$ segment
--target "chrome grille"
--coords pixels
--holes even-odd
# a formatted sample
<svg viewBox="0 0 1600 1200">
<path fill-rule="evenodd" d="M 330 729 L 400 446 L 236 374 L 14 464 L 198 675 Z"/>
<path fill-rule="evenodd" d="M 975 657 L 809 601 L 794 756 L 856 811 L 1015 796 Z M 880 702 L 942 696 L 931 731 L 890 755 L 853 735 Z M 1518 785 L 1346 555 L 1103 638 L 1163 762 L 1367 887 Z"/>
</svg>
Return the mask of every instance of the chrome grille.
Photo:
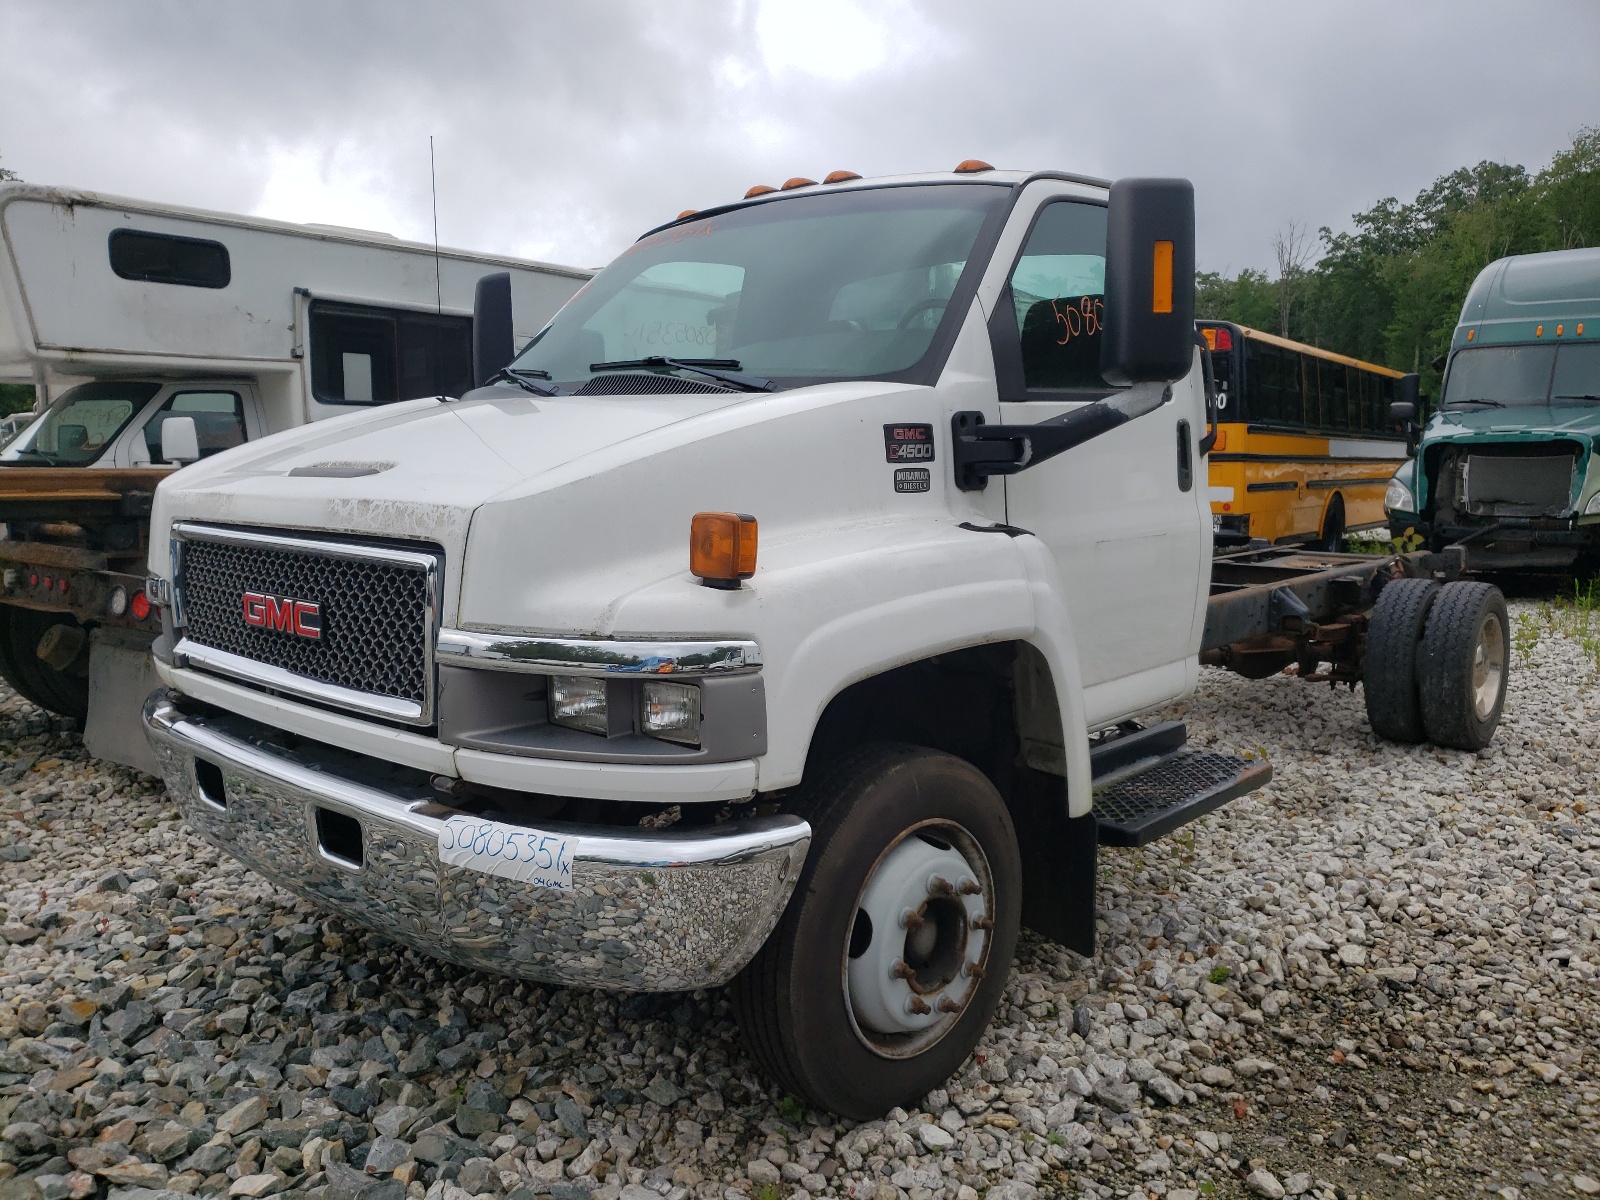
<svg viewBox="0 0 1600 1200">
<path fill-rule="evenodd" d="M 176 605 L 184 625 L 179 649 L 193 664 L 288 692 L 412 722 L 431 718 L 436 558 L 429 554 L 193 526 L 178 527 L 179 572 Z M 320 633 L 315 638 L 245 621 L 246 593 L 319 605 Z"/>
</svg>

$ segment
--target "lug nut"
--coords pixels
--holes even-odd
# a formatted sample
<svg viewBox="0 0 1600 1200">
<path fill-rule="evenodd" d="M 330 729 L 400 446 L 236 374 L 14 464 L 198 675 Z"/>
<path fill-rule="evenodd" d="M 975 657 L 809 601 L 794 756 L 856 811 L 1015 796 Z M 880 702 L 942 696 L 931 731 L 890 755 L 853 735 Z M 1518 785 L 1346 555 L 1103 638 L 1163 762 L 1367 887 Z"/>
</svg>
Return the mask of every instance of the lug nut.
<svg viewBox="0 0 1600 1200">
<path fill-rule="evenodd" d="M 971 920 L 970 925 L 971 929 L 986 931 L 992 930 L 994 922 L 989 916 L 981 916 Z"/>
<path fill-rule="evenodd" d="M 981 885 L 975 880 L 967 878 L 962 880 L 959 890 L 962 895 L 981 895 L 983 890 Z"/>
<path fill-rule="evenodd" d="M 965 1003 L 954 1000 L 947 996 L 942 996 L 937 1005 L 939 1011 L 946 1013 L 956 1013 L 962 1011 Z"/>
<path fill-rule="evenodd" d="M 908 980 L 914 977 L 914 971 L 904 961 L 898 960 L 891 967 L 890 973 L 893 978 Z"/>
<path fill-rule="evenodd" d="M 916 1015 L 928 1015 L 932 1010 L 925 1000 L 918 996 L 912 996 L 907 1003 L 907 1008 L 910 1013 Z"/>
<path fill-rule="evenodd" d="M 915 909 L 907 908 L 901 913 L 901 925 L 908 930 L 918 930 L 927 922 L 921 913 Z"/>
<path fill-rule="evenodd" d="M 939 876 L 932 876 L 928 883 L 928 895 L 933 896 L 942 896 L 954 894 L 954 888 L 947 880 Z"/>
<path fill-rule="evenodd" d="M 975 980 L 982 980 L 986 973 L 984 968 L 978 964 L 968 963 L 963 968 L 964 974 Z"/>
</svg>

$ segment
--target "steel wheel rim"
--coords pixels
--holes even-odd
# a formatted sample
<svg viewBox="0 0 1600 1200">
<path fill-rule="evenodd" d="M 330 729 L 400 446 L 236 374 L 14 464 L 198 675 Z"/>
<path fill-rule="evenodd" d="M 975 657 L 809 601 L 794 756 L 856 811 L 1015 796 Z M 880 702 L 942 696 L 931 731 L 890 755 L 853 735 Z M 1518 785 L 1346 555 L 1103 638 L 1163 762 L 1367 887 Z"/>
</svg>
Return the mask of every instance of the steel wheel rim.
<svg viewBox="0 0 1600 1200">
<path fill-rule="evenodd" d="M 929 820 L 910 827 L 877 857 L 857 897 L 843 946 L 841 980 L 845 1008 L 857 1039 L 874 1054 L 889 1059 L 909 1059 L 927 1050 L 954 1029 L 975 998 L 988 969 L 994 917 L 994 879 L 988 860 L 977 840 L 963 827 L 951 821 Z M 896 902 L 889 908 L 914 909 L 925 921 L 919 929 L 895 921 L 883 902 L 886 893 L 903 899 L 914 883 L 920 884 L 921 905 Z M 877 909 L 878 920 L 870 917 L 867 943 L 861 946 L 863 906 Z M 950 878 L 958 861 L 976 891 L 962 888 L 962 878 Z M 950 890 L 937 890 L 929 876 L 939 875 Z M 931 846 L 936 853 L 921 853 L 919 846 Z M 911 1011 L 918 1001 L 927 1011 Z"/>
<path fill-rule="evenodd" d="M 1472 681 L 1474 712 L 1479 721 L 1488 721 L 1498 701 L 1505 669 L 1505 644 L 1504 627 L 1498 614 L 1490 612 L 1480 624 L 1475 642 L 1472 669 Z"/>
</svg>

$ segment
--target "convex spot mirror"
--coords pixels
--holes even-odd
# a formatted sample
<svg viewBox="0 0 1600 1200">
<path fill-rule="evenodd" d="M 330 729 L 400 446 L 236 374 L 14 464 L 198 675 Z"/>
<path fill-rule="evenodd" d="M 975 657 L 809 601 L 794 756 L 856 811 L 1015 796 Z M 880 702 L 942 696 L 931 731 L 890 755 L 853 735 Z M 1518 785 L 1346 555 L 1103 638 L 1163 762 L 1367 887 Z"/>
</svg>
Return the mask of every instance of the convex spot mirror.
<svg viewBox="0 0 1600 1200">
<path fill-rule="evenodd" d="M 161 445 L 162 455 L 170 464 L 183 465 L 197 461 L 200 456 L 196 426 L 193 416 L 167 416 L 161 424 Z"/>
<path fill-rule="evenodd" d="M 1173 382 L 1189 374 L 1194 358 L 1195 223 L 1193 186 L 1188 180 L 1165 178 L 1128 178 L 1113 183 L 1110 193 L 1108 213 L 1104 332 L 1101 349 L 1101 373 L 1110 383 Z"/>
</svg>

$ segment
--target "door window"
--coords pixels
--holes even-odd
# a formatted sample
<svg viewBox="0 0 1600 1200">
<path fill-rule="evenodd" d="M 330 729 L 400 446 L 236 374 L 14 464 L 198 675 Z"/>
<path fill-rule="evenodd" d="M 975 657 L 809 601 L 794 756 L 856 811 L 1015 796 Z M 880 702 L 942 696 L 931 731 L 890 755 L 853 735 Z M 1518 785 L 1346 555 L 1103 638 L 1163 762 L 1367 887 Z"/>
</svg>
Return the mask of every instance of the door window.
<svg viewBox="0 0 1600 1200">
<path fill-rule="evenodd" d="M 175 392 L 145 424 L 143 434 L 150 462 L 155 465 L 167 464 L 167 460 L 162 453 L 162 426 L 169 417 L 191 417 L 195 424 L 200 454 L 203 458 L 244 443 L 247 439 L 242 399 L 237 393 L 222 391 Z"/>
<path fill-rule="evenodd" d="M 1054 202 L 1040 212 L 1009 281 L 1009 293 L 1019 350 L 1021 383 L 1028 392 L 1074 389 L 1112 390 L 1100 374 L 1105 269 L 1106 209 L 1077 202 Z"/>
</svg>

